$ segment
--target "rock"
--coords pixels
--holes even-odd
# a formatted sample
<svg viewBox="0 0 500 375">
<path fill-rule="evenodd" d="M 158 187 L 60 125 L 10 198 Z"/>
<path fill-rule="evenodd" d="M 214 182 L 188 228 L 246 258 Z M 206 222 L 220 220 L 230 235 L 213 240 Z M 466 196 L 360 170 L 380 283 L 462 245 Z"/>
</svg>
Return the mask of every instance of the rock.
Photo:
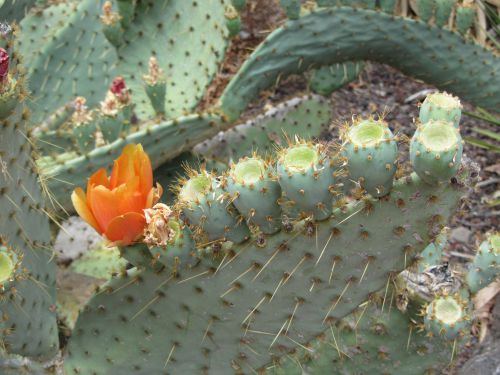
<svg viewBox="0 0 500 375">
<path fill-rule="evenodd" d="M 450 234 L 450 242 L 453 243 L 459 242 L 462 243 L 468 243 L 470 239 L 472 232 L 468 229 L 465 227 L 461 226 L 453 229 L 452 230 Z"/>
</svg>

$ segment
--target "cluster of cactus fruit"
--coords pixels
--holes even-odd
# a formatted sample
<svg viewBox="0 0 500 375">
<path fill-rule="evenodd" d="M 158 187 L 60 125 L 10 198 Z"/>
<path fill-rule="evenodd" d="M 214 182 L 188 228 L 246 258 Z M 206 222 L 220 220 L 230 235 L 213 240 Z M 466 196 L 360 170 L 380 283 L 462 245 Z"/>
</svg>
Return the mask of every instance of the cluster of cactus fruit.
<svg viewBox="0 0 500 375">
<path fill-rule="evenodd" d="M 311 72 L 310 89 L 324 96 L 358 76 L 365 60 L 381 61 L 491 110 L 499 107 L 498 55 L 472 40 L 470 6 L 456 8 L 456 32 L 441 26 L 449 23 L 453 1 L 416 1 L 420 20 L 394 16 L 395 2 L 381 1 L 382 13 L 370 2 L 317 1 L 317 6 L 302 6 L 299 1 L 280 1 L 291 20 L 267 37 L 232 79 L 216 106 L 203 113 L 193 113 L 222 62 L 229 37 L 239 33 L 245 0 L 105 1 L 101 10 L 93 0 L 57 2 L 0 0 L 1 16 L 20 25 L 0 25 L 0 241 L 0 370 L 7 372 L 19 355 L 42 360 L 52 358 L 58 350 L 56 315 L 55 263 L 51 251 L 49 222 L 73 208 L 100 233 L 119 246 L 120 261 L 103 260 L 122 269 L 83 308 L 64 354 L 64 371 L 68 374 L 224 374 L 241 373 L 310 374 L 366 372 L 391 373 L 437 371 L 469 340 L 472 309 L 469 297 L 498 276 L 499 236 L 492 233 L 481 246 L 463 280 L 457 280 L 440 260 L 444 239 L 431 244 L 474 182 L 475 166 L 464 156 L 459 127 L 461 108 L 458 98 L 445 93 L 430 94 L 422 105 L 410 147 L 409 163 L 400 163 L 397 144 L 403 142 L 382 117 L 360 118 L 341 128 L 339 143 L 316 141 L 332 119 L 328 101 L 317 96 L 294 99 L 245 124 L 234 126 L 249 102 L 286 75 Z M 151 170 L 167 189 L 174 179 L 163 171 L 181 171 L 181 159 L 192 164 L 173 187 L 175 198 L 160 200 L 162 187 L 153 187 Z M 110 267 L 80 265 L 81 272 L 107 273 Z M 101 168 L 107 169 L 116 158 L 110 178 Z M 419 328 L 433 335 L 431 339 L 417 332 Z M 400 368 L 413 362 L 413 370 Z M 127 271 L 125 261 L 136 267 Z M 410 162 L 415 173 L 407 174 Z"/>
</svg>

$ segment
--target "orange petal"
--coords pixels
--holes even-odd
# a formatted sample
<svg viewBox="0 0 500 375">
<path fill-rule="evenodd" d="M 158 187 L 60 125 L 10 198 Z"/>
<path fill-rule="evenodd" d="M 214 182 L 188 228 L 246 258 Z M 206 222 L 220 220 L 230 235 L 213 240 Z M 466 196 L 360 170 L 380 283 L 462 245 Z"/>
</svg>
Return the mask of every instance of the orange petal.
<svg viewBox="0 0 500 375">
<path fill-rule="evenodd" d="M 87 203 L 86 197 L 84 191 L 80 188 L 76 188 L 73 192 L 71 196 L 72 203 L 80 217 L 84 220 L 95 229 L 98 233 L 102 234 L 103 230 L 99 226 L 96 220 Z"/>
<path fill-rule="evenodd" d="M 135 176 L 126 183 L 121 185 L 113 190 L 113 194 L 117 195 L 119 204 L 118 209 L 120 214 L 124 214 L 128 212 L 134 212 L 141 213 L 145 207 L 147 197 L 142 195 L 139 189 L 140 180 L 138 176 Z"/>
<path fill-rule="evenodd" d="M 90 200 L 90 196 L 89 191 L 91 191 L 94 186 L 98 186 L 101 185 L 106 187 L 109 188 L 109 181 L 106 170 L 103 168 L 101 168 L 89 178 L 87 185 L 87 200 Z"/>
<path fill-rule="evenodd" d="M 125 146 L 119 158 L 115 160 L 113 167 L 111 178 L 110 188 L 112 189 L 126 182 L 130 179 L 136 175 L 134 166 L 135 164 L 134 160 L 136 156 L 136 152 L 137 146 L 133 144 L 130 144 Z M 142 145 L 141 148 L 142 151 Z"/>
<path fill-rule="evenodd" d="M 96 220 L 101 228 L 106 231 L 109 224 L 114 218 L 122 214 L 119 209 L 120 199 L 119 194 L 115 194 L 104 186 L 96 186 L 87 192 L 89 205 L 93 213 Z"/>
<path fill-rule="evenodd" d="M 146 223 L 144 215 L 132 212 L 114 218 L 110 223 L 105 233 L 106 238 L 118 245 L 129 245 L 138 239 L 143 233 Z"/>
<path fill-rule="evenodd" d="M 142 146 L 140 145 L 140 149 L 137 153 L 137 158 L 136 171 L 137 175 L 139 175 L 141 179 L 141 184 L 140 191 L 145 197 L 153 187 L 153 173 L 152 169 L 151 162 L 148 155 L 142 150 Z"/>
</svg>

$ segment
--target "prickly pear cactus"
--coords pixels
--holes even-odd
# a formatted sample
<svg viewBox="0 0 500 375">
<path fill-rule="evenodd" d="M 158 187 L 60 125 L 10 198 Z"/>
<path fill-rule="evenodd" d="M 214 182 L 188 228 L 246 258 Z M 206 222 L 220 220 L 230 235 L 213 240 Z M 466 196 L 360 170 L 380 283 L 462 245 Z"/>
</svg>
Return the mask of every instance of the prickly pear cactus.
<svg viewBox="0 0 500 375">
<path fill-rule="evenodd" d="M 176 212 L 182 211 L 198 245 L 185 252 L 185 260 L 172 265 L 172 258 L 160 258 L 151 242 L 153 256 L 145 253 L 140 244 L 123 250 L 124 256 L 138 266 L 108 283 L 103 292 L 93 297 L 80 316 L 68 347 L 65 369 L 67 373 L 91 374 L 138 373 L 191 373 L 228 374 L 263 370 L 299 345 L 306 345 L 352 311 L 375 292 L 385 286 L 393 275 L 407 267 L 439 230 L 456 207 L 468 183 L 466 165 L 454 180 L 434 185 L 428 184 L 414 174 L 396 181 L 384 197 L 352 196 L 350 203 L 335 197 L 335 162 L 341 155 L 316 144 L 300 141 L 280 151 L 276 166 L 246 158 L 232 166 L 229 173 L 219 178 L 205 171 L 192 171 L 179 188 Z M 265 207 L 281 210 L 281 220 L 274 221 L 278 228 L 267 231 L 263 217 L 277 217 L 262 211 Z M 262 207 L 249 216 L 236 201 L 235 191 L 251 205 Z M 174 247 L 181 227 L 171 229 L 172 235 L 161 235 L 167 240 L 166 253 L 170 242 Z M 271 192 L 271 183 L 286 194 L 279 200 Z M 100 342 L 114 342 L 103 351 L 99 346 Z M 298 203 L 294 189 L 307 198 Z M 331 194 L 329 203 L 323 198 L 324 192 Z M 270 186 L 259 189 L 264 182 Z"/>
<path fill-rule="evenodd" d="M 19 57 L 12 51 L 10 40 L 6 49 L 0 48 L 0 203 L 3 212 L 0 216 L 1 240 L 0 248 L 1 258 L 0 309 L 2 318 L 0 340 L 7 352 L 32 357 L 51 357 L 58 351 L 58 337 L 55 312 L 55 267 L 51 249 L 49 225 L 49 215 L 43 202 L 43 197 L 40 185 L 45 186 L 40 179 L 32 158 L 33 147 L 28 138 L 26 124 L 30 114 L 24 104 L 27 94 L 24 88 L 24 78 L 20 73 Z"/>
</svg>

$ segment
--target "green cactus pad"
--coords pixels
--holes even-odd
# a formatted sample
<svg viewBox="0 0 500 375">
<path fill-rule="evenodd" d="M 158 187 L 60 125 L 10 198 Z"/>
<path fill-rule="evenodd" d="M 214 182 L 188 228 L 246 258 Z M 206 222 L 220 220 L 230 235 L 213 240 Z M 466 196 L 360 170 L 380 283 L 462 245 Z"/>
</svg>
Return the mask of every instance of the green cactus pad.
<svg viewBox="0 0 500 375">
<path fill-rule="evenodd" d="M 470 290 L 474 293 L 483 288 L 493 281 L 500 275 L 500 234 L 496 233 L 489 235 L 488 239 L 481 244 L 475 256 L 470 269 L 467 274 L 467 282 Z"/>
<path fill-rule="evenodd" d="M 16 281 L 5 297 L 0 300 L 0 308 L 3 317 L 8 319 L 3 323 L 4 329 L 1 334 L 0 338 L 8 352 L 31 357 L 51 357 L 58 351 L 58 340 L 55 310 L 55 270 L 50 241 L 49 219 L 44 207 L 39 177 L 31 159 L 33 149 L 25 133 L 27 129 L 25 120 L 28 115 L 21 100 L 18 104 L 12 115 L 0 121 L 0 203 L 1 211 L 0 220 L 1 236 L 4 241 L 3 245 L 16 251 L 22 259 L 22 268 L 26 269 L 27 277 Z M 13 65 L 18 62 L 13 59 Z M 4 332 L 10 332 L 5 337 Z"/>
<path fill-rule="evenodd" d="M 74 272 L 100 279 L 110 279 L 113 274 L 124 271 L 127 263 L 123 258 L 120 258 L 119 250 L 115 247 L 109 247 L 102 243 L 96 247 L 91 249 L 80 258 L 72 262 L 71 267 L 70 267 Z"/>
<path fill-rule="evenodd" d="M 451 296 L 437 296 L 428 306 L 424 308 L 425 313 L 424 318 L 424 323 L 426 330 L 434 335 L 442 337 L 449 340 L 453 340 L 468 333 L 470 329 L 470 316 L 467 315 L 468 305 L 467 301 L 461 299 L 460 295 L 455 295 Z"/>
<path fill-rule="evenodd" d="M 202 98 L 207 87 L 216 73 L 223 58 L 227 42 L 224 12 L 227 1 L 215 0 L 194 1 L 176 0 L 160 0 L 152 2 L 137 2 L 135 19 L 123 33 L 124 44 L 117 50 L 119 60 L 118 71 L 124 77 L 132 92 L 132 100 L 136 105 L 136 114 L 142 119 L 154 116 L 155 113 L 145 92 L 141 75 L 146 73 L 148 61 L 151 56 L 156 56 L 159 64 L 165 73 L 167 83 L 165 109 L 167 117 L 177 117 L 190 112 Z"/>
<path fill-rule="evenodd" d="M 5 0 L 0 2 L 0 13 L 2 16 L 2 21 L 6 21 L 10 22 L 15 21 L 20 21 L 36 3 L 36 0 Z"/>
<path fill-rule="evenodd" d="M 63 13 L 63 9 L 55 8 L 54 13 L 58 13 L 65 21 L 61 28 L 44 42 L 27 67 L 29 87 L 34 100 L 30 105 L 33 113 L 32 118 L 35 123 L 46 118 L 63 104 L 73 100 L 77 96 L 87 97 L 89 107 L 97 105 L 103 99 L 109 83 L 115 76 L 117 57 L 114 49 L 104 36 L 99 18 L 100 9 L 93 0 L 81 0 L 75 9 L 67 10 L 69 14 Z M 46 22 L 31 22 L 36 29 L 20 27 L 22 34 L 43 34 L 45 30 L 39 30 L 46 24 L 51 28 L 52 22 L 50 18 Z M 23 45 L 23 51 L 30 48 L 25 35 Z M 50 14 L 52 6 L 43 13 Z"/>
<path fill-rule="evenodd" d="M 95 141 L 97 129 L 97 125 L 95 121 L 91 121 L 87 123 L 83 123 L 73 127 L 73 138 L 75 139 L 79 149 L 82 154 L 85 154 L 91 151 L 95 148 Z"/>
<path fill-rule="evenodd" d="M 408 316 L 392 306 L 387 295 L 384 305 L 384 300 L 366 303 L 356 311 L 336 324 L 319 339 L 305 349 L 301 349 L 275 364 L 268 374 L 273 375 L 322 375 L 369 374 L 374 375 L 403 374 L 407 375 L 440 374 L 448 365 L 453 357 L 467 341 L 467 339 L 459 340 L 456 344 L 440 337 L 429 338 Z"/>
<path fill-rule="evenodd" d="M 285 197 L 284 206 L 290 208 L 292 211 L 297 210 L 300 217 L 313 216 L 315 220 L 324 220 L 330 216 L 332 208 L 332 191 L 334 182 L 332 162 L 324 146 L 320 144 L 310 144 L 303 142 L 299 142 L 285 149 L 280 152 L 277 164 L 278 179 Z"/>
<path fill-rule="evenodd" d="M 455 176 L 460 166 L 463 149 L 463 142 L 458 129 L 454 127 L 451 122 L 437 121 L 431 121 L 419 126 L 412 139 L 410 146 L 410 156 L 413 167 L 417 174 L 425 181 L 432 184 L 448 180 Z"/>
<path fill-rule="evenodd" d="M 418 15 L 422 21 L 426 23 L 429 22 L 433 15 L 436 0 L 416 0 L 416 4 Z"/>
<path fill-rule="evenodd" d="M 498 73 L 499 59 L 495 54 L 474 43 L 467 43 L 457 34 L 417 21 L 373 11 L 342 7 L 338 8 L 322 8 L 287 24 L 271 33 L 266 39 L 252 54 L 226 88 L 220 100 L 222 110 L 232 119 L 237 118 L 251 100 L 257 97 L 259 92 L 275 84 L 278 79 L 310 69 L 312 66 L 327 65 L 348 61 L 372 60 L 391 65 L 404 73 L 451 92 L 472 103 L 494 111 L 500 107 L 500 77 Z M 476 61 L 481 61 L 481 67 L 477 65 Z M 371 48 L 360 48 L 367 45 Z M 474 76 L 473 80 L 468 78 Z"/>
<path fill-rule="evenodd" d="M 447 26 L 456 0 L 435 0 L 435 22 L 437 26 L 442 27 Z"/>
<path fill-rule="evenodd" d="M 331 94 L 345 85 L 357 79 L 359 75 L 364 68 L 364 63 L 360 62 L 346 62 L 342 64 L 336 64 L 329 66 L 324 66 L 314 71 L 309 82 L 310 89 L 315 93 L 327 96 Z"/>
<path fill-rule="evenodd" d="M 6 246 L 0 245 L 0 297 L 4 296 L 6 291 L 8 292 L 11 286 L 16 280 L 21 270 L 20 271 L 21 262 L 17 253 L 13 250 Z"/>
<path fill-rule="evenodd" d="M 80 316 L 68 346 L 65 368 L 67 374 L 111 375 L 124 373 L 149 374 L 154 373 L 187 374 L 201 372 L 220 375 L 259 370 L 296 347 L 298 342 L 304 345 L 355 308 L 372 293 L 387 284 L 389 275 L 405 268 L 429 240 L 429 220 L 435 215 L 436 207 L 427 203 L 429 196 L 439 196 L 439 211 L 445 221 L 457 206 L 457 200 L 464 193 L 459 184 L 434 186 L 424 183 L 415 175 L 394 184 L 391 194 L 385 199 L 371 202 L 355 201 L 343 209 L 335 211 L 331 219 L 313 224 L 298 223 L 291 232 L 284 231 L 266 237 L 264 242 L 254 243 L 253 239 L 233 247 L 217 266 L 212 257 L 202 258 L 197 266 L 178 269 L 174 278 L 170 271 L 134 270 L 108 284 L 104 291 L 93 298 Z M 109 343 L 104 351 L 97 344 L 103 342 Z M 360 225 L 368 235 L 360 234 Z"/>
<path fill-rule="evenodd" d="M 461 5 L 457 7 L 456 14 L 456 24 L 457 30 L 460 34 L 465 35 L 470 28 L 474 25 L 476 14 L 476 8 L 470 5 L 466 6 Z"/>
<path fill-rule="evenodd" d="M 38 9 L 30 11 L 20 22 L 19 26 L 21 30 L 16 41 L 19 51 L 23 57 L 24 61 L 28 62 L 29 64 L 43 53 L 43 48 L 67 23 L 73 13 L 77 11 L 77 2 L 61 2 L 44 9 Z"/>
<path fill-rule="evenodd" d="M 297 19 L 300 17 L 301 7 L 301 0 L 280 0 L 280 4 L 289 19 L 293 19 L 291 20 Z"/>
<path fill-rule="evenodd" d="M 238 217 L 238 214 L 223 190 L 220 183 L 216 177 L 204 171 L 200 172 L 193 172 L 189 179 L 183 183 L 178 195 L 179 203 L 181 205 L 183 214 L 187 217 L 199 242 L 204 243 L 216 240 L 223 239 L 237 243 L 241 243 L 249 237 L 250 233 L 244 221 Z"/>
<path fill-rule="evenodd" d="M 237 164 L 232 165 L 228 173 L 225 189 L 230 193 L 233 203 L 240 213 L 253 225 L 257 226 L 260 231 L 267 234 L 271 234 L 280 230 L 281 226 L 281 211 L 279 207 L 278 202 L 281 196 L 281 189 L 274 171 L 267 165 L 265 161 L 257 157 L 241 159 Z"/>
<path fill-rule="evenodd" d="M 445 92 L 437 92 L 428 95 L 421 106 L 419 114 L 419 119 L 421 123 L 425 123 L 431 120 L 441 120 L 453 123 L 455 127 L 458 127 L 460 122 L 462 106 L 459 99 Z"/>
<path fill-rule="evenodd" d="M 346 169 L 348 173 L 348 180 L 356 182 L 370 194 L 376 197 L 384 196 L 389 193 L 392 186 L 394 176 L 396 171 L 397 145 L 393 135 L 389 128 L 388 124 L 381 120 L 370 120 L 361 120 L 349 128 L 345 135 L 345 139 L 342 146 L 342 154 L 347 158 L 347 164 Z"/>
</svg>

